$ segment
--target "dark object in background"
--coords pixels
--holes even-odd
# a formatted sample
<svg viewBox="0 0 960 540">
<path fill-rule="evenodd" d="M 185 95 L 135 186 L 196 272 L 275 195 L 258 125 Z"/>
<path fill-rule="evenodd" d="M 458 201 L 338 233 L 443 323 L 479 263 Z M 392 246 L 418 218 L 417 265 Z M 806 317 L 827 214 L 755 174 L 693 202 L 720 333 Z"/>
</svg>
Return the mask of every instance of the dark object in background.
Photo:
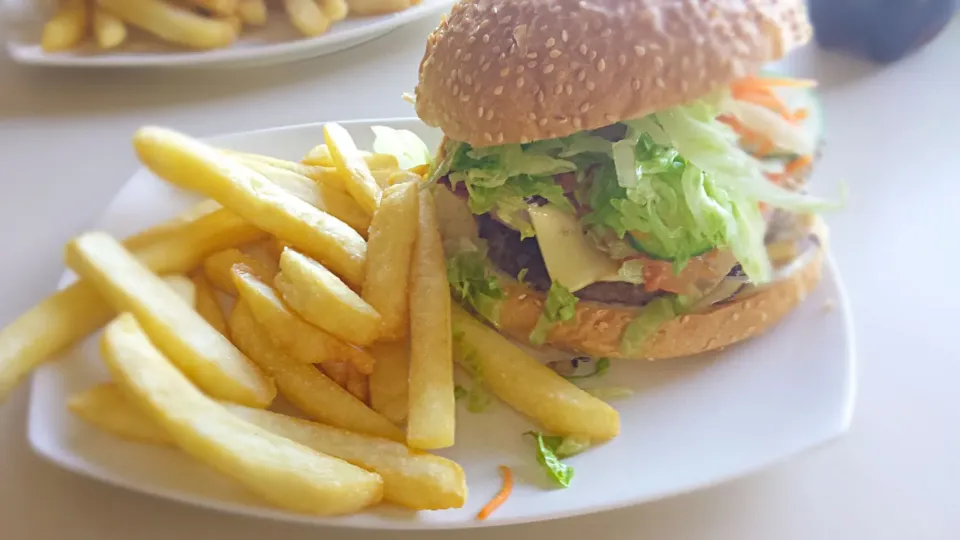
<svg viewBox="0 0 960 540">
<path fill-rule="evenodd" d="M 818 45 L 825 49 L 847 52 L 880 63 L 891 63 L 921 49 L 937 36 L 950 21 L 958 9 L 958 0 L 808 0 L 810 18 L 815 30 L 815 38 Z"/>
</svg>

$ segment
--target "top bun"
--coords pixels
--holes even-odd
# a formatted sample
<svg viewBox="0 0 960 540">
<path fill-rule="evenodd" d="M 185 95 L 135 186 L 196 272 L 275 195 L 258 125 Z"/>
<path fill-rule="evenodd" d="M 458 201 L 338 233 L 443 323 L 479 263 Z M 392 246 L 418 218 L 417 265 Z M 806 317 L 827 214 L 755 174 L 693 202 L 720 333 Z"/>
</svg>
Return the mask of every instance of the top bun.
<svg viewBox="0 0 960 540">
<path fill-rule="evenodd" d="M 441 128 L 449 138 L 479 147 L 560 137 L 630 119 L 695 100 L 786 55 L 793 48 L 808 42 L 813 34 L 803 0 L 460 0 L 428 39 L 416 90 L 416 113 L 426 124 Z"/>
</svg>

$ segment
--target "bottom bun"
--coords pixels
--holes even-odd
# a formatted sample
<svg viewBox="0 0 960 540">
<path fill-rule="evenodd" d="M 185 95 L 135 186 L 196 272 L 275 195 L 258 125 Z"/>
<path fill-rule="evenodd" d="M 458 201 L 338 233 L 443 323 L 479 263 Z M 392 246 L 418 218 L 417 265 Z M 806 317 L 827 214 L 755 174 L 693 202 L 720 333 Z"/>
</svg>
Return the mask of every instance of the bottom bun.
<svg viewBox="0 0 960 540">
<path fill-rule="evenodd" d="M 804 267 L 750 295 L 717 306 L 705 312 L 682 315 L 665 323 L 641 347 L 639 357 L 650 360 L 688 356 L 722 348 L 759 335 L 776 325 L 785 315 L 798 306 L 821 279 L 824 250 L 818 246 L 815 254 Z M 579 302 L 574 319 L 554 325 L 549 333 L 545 346 L 594 357 L 626 358 L 619 348 L 623 331 L 636 315 L 637 309 L 619 305 Z M 500 309 L 500 332 L 515 339 L 526 342 L 541 313 L 545 294 L 519 284 L 512 284 L 505 287 L 506 298 Z"/>
</svg>

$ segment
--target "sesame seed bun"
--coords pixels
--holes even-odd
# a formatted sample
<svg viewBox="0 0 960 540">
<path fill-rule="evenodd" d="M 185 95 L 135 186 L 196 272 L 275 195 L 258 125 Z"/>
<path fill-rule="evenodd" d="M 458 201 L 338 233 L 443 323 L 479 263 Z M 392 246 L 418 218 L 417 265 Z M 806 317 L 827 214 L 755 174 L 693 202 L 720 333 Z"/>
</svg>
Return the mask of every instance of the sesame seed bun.
<svg viewBox="0 0 960 540">
<path fill-rule="evenodd" d="M 812 38 L 804 0 L 589 0 L 460 0 L 428 39 L 416 89 L 416 113 L 427 124 L 442 129 L 448 137 L 478 147 L 559 137 L 616 123 L 695 100 L 754 72 Z"/>
</svg>

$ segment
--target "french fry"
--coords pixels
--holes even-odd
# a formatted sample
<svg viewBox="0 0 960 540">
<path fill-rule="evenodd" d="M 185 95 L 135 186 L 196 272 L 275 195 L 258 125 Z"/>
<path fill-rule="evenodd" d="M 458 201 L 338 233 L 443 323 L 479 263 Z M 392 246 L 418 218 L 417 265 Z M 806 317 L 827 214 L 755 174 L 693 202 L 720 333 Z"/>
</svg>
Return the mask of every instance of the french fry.
<svg viewBox="0 0 960 540">
<path fill-rule="evenodd" d="M 351 364 L 347 363 L 347 374 L 346 387 L 347 391 L 356 397 L 362 402 L 369 405 L 369 379 L 368 375 L 361 373 Z"/>
<path fill-rule="evenodd" d="M 367 353 L 346 343 L 324 331 L 308 323 L 287 307 L 267 281 L 259 278 L 249 267 L 241 264 L 233 267 L 232 272 L 234 283 L 239 295 L 250 308 L 253 316 L 271 338 L 272 343 L 286 352 L 294 359 L 304 364 L 318 364 L 339 361 L 347 361 L 353 364 L 359 372 L 369 374 L 373 369 L 375 360 Z"/>
<path fill-rule="evenodd" d="M 127 36 L 127 31 L 126 26 L 123 21 L 111 13 L 110 13 L 98 7 L 93 11 L 93 30 L 94 36 L 98 45 L 101 49 L 112 49 L 117 47 L 125 41 Z"/>
<path fill-rule="evenodd" d="M 259 260 L 248 254 L 243 252 L 236 248 L 231 248 L 212 254 L 203 261 L 203 270 L 205 275 L 216 288 L 235 297 L 238 292 L 233 280 L 232 269 L 235 264 L 242 264 L 261 280 L 271 282 L 279 271 L 279 267 L 270 266 L 268 261 Z"/>
<path fill-rule="evenodd" d="M 129 402 L 115 383 L 103 383 L 70 397 L 68 401 L 68 409 L 80 418 L 101 429 L 118 437 L 136 442 L 164 445 L 173 445 L 173 439 L 152 418 Z"/>
<path fill-rule="evenodd" d="M 237 480 L 269 502 L 292 511 L 321 515 L 334 515 L 355 512 L 382 500 L 383 485 L 381 477 L 277 435 L 239 418 L 198 390 L 151 342 L 130 313 L 123 313 L 105 329 L 102 344 L 103 357 L 114 378 L 132 400 L 170 435 L 177 446 L 196 459 Z"/>
<path fill-rule="evenodd" d="M 68 244 L 66 251 L 66 263 L 77 273 L 92 284 L 117 311 L 128 311 L 135 315 L 156 344 L 193 380 L 212 397 L 249 405 L 264 407 L 270 404 L 277 392 L 273 382 L 267 377 L 227 339 L 213 328 L 195 311 L 184 303 L 167 285 L 106 233 L 90 232 L 79 236 Z"/>
<path fill-rule="evenodd" d="M 389 170 L 394 171 L 399 170 L 399 162 L 395 156 L 388 154 L 371 153 L 363 150 L 358 150 L 359 155 L 363 158 L 370 170 Z M 325 168 L 335 168 L 334 162 L 327 144 L 320 144 L 313 148 L 308 153 L 300 162 L 305 165 L 314 166 Z M 313 179 L 321 181 L 318 177 Z M 304 175 L 311 177 L 308 173 Z"/>
<path fill-rule="evenodd" d="M 261 162 L 252 161 L 244 163 L 274 183 L 293 195 L 317 208 L 334 216 L 353 228 L 365 237 L 371 221 L 371 217 L 349 194 L 336 187 L 330 187 L 326 184 L 315 182 L 311 179 L 288 170 L 279 168 Z"/>
<path fill-rule="evenodd" d="M 419 190 L 419 219 L 411 272 L 410 295 L 410 335 L 411 343 L 409 381 L 409 406 L 407 424 L 407 444 L 413 448 L 428 449 L 445 448 L 453 445 L 455 436 L 455 407 L 450 315 L 451 303 L 443 250 L 437 226 L 435 207 L 431 190 Z"/>
<path fill-rule="evenodd" d="M 262 428 L 326 454 L 339 458 L 380 475 L 384 483 L 384 499 L 415 510 L 436 510 L 462 507 L 466 500 L 467 490 L 464 471 L 457 463 L 438 456 L 410 449 L 401 444 L 381 438 L 364 435 L 272 412 L 233 405 L 226 405 L 228 410 L 239 417 Z"/>
<path fill-rule="evenodd" d="M 275 277 L 274 284 L 286 303 L 308 322 L 350 343 L 363 346 L 372 342 L 379 336 L 381 318 L 379 314 L 336 276 L 320 264 L 292 249 L 285 249 L 281 257 L 280 264 L 281 272 Z"/>
<path fill-rule="evenodd" d="M 90 12 L 85 0 L 60 0 L 57 12 L 44 26 L 41 39 L 41 47 L 46 52 L 56 52 L 74 48 L 84 39 Z"/>
<path fill-rule="evenodd" d="M 167 284 L 180 299 L 191 308 L 195 308 L 196 304 L 197 294 L 194 284 L 190 279 L 185 276 L 179 275 L 169 275 L 161 278 L 163 282 Z"/>
<path fill-rule="evenodd" d="M 134 250 L 165 240 L 182 232 L 185 227 L 211 214 L 223 210 L 223 206 L 211 199 L 204 199 L 170 219 L 148 228 L 124 239 L 122 244 L 129 249 Z"/>
<path fill-rule="evenodd" d="M 333 123 L 328 123 L 323 126 L 324 138 L 336 169 L 345 177 L 347 190 L 360 205 L 371 215 L 375 212 L 380 203 L 382 190 L 371 174 L 370 169 L 361 155 L 349 133 L 340 125 Z"/>
<path fill-rule="evenodd" d="M 343 0 L 319 0 L 321 8 L 325 15 L 333 21 L 340 21 L 347 17 L 348 9 L 347 3 Z"/>
<path fill-rule="evenodd" d="M 410 264 L 416 238 L 419 211 L 418 194 L 419 184 L 399 184 L 384 191 L 380 207 L 375 214 L 371 223 L 368 242 L 367 262 L 361 297 L 381 315 L 381 322 L 380 340 L 394 340 L 407 336 L 409 324 L 409 286 Z"/>
<path fill-rule="evenodd" d="M 168 42 L 196 49 L 212 49 L 225 47 L 235 41 L 238 33 L 230 22 L 205 17 L 180 6 L 160 0 L 98 0 L 99 6 L 115 15 L 128 24 L 139 28 Z"/>
<path fill-rule="evenodd" d="M 384 484 L 383 499 L 416 510 L 435 510 L 463 507 L 467 493 L 464 472 L 458 464 L 450 460 L 427 453 L 411 450 L 400 443 L 263 410 L 222 402 L 223 407 L 232 414 L 277 435 L 380 475 Z M 115 383 L 103 383 L 72 397 L 69 403 L 72 411 L 98 427 L 122 438 L 160 445 L 173 445 L 173 439 L 149 416 L 129 400 Z"/>
<path fill-rule="evenodd" d="M 331 163 L 326 166 L 318 166 L 295 162 L 257 154 L 241 152 L 230 150 L 223 151 L 249 166 L 255 163 L 289 171 L 308 178 L 331 188 L 335 188 L 346 193 L 346 186 L 343 178 Z"/>
<path fill-rule="evenodd" d="M 191 4 L 202 9 L 207 12 L 217 16 L 229 16 L 235 14 L 238 8 L 238 0 L 186 0 Z"/>
<path fill-rule="evenodd" d="M 237 7 L 237 13 L 244 24 L 252 26 L 262 26 L 267 22 L 268 14 L 267 8 L 264 0 L 239 0 Z"/>
<path fill-rule="evenodd" d="M 499 398 L 518 411 L 526 415 L 551 432 L 560 435 L 574 435 L 590 437 L 593 441 L 605 441 L 616 437 L 619 432 L 619 414 L 611 406 L 576 386 L 530 356 L 497 332 L 488 327 L 457 306 L 453 306 L 453 326 L 458 342 L 457 361 L 469 370 L 480 373 L 483 383 Z"/>
<path fill-rule="evenodd" d="M 349 375 L 347 363 L 342 361 L 329 361 L 321 364 L 317 364 L 318 368 L 340 387 L 346 390 Z"/>
<path fill-rule="evenodd" d="M 405 422 L 409 406 L 408 383 L 410 357 L 409 352 L 409 345 L 406 341 L 390 343 L 379 343 L 372 346 L 368 351 L 376 360 L 373 371 L 369 377 L 370 404 L 372 408 L 396 424 L 401 425 Z"/>
<path fill-rule="evenodd" d="M 335 383 L 313 366 L 304 364 L 293 359 L 272 344 L 266 333 L 257 323 L 245 301 L 239 300 L 235 306 L 228 320 L 234 342 L 274 378 L 281 394 L 297 408 L 318 421 L 353 431 L 379 436 L 398 441 L 403 441 L 403 433 L 391 422 L 371 409 L 340 386 Z"/>
<path fill-rule="evenodd" d="M 157 175 L 181 187 L 202 191 L 259 228 L 289 242 L 308 255 L 328 266 L 351 284 L 359 286 L 362 281 L 366 245 L 361 235 L 341 221 L 294 197 L 259 174 L 226 156 L 215 148 L 177 132 L 161 128 L 146 127 L 138 130 L 134 138 L 134 144 L 141 161 Z"/>
<path fill-rule="evenodd" d="M 33 369 L 46 360 L 65 350 L 107 323 L 116 313 L 91 284 L 81 280 L 51 295 L 26 312 L 0 331 L 0 403 L 4 400 L 11 390 Z M 178 273 L 190 271 L 209 253 L 230 246 L 262 238 L 264 234 L 228 211 L 221 209 L 175 226 L 166 227 L 149 241 L 142 235 L 142 244 L 133 252 L 142 263 L 156 273 Z"/>
<path fill-rule="evenodd" d="M 292 24 L 303 34 L 309 37 L 317 36 L 326 32 L 331 24 L 331 20 L 322 11 L 317 3 L 313 0 L 284 0 L 285 9 Z"/>
<path fill-rule="evenodd" d="M 205 275 L 201 272 L 195 272 L 192 277 L 196 294 L 196 301 L 195 306 L 196 310 L 207 323 L 221 334 L 227 337 L 228 333 L 225 317 L 212 285 Z"/>
<path fill-rule="evenodd" d="M 383 14 L 397 12 L 409 8 L 411 4 L 411 0 L 347 0 L 351 12 L 362 16 Z"/>
</svg>

